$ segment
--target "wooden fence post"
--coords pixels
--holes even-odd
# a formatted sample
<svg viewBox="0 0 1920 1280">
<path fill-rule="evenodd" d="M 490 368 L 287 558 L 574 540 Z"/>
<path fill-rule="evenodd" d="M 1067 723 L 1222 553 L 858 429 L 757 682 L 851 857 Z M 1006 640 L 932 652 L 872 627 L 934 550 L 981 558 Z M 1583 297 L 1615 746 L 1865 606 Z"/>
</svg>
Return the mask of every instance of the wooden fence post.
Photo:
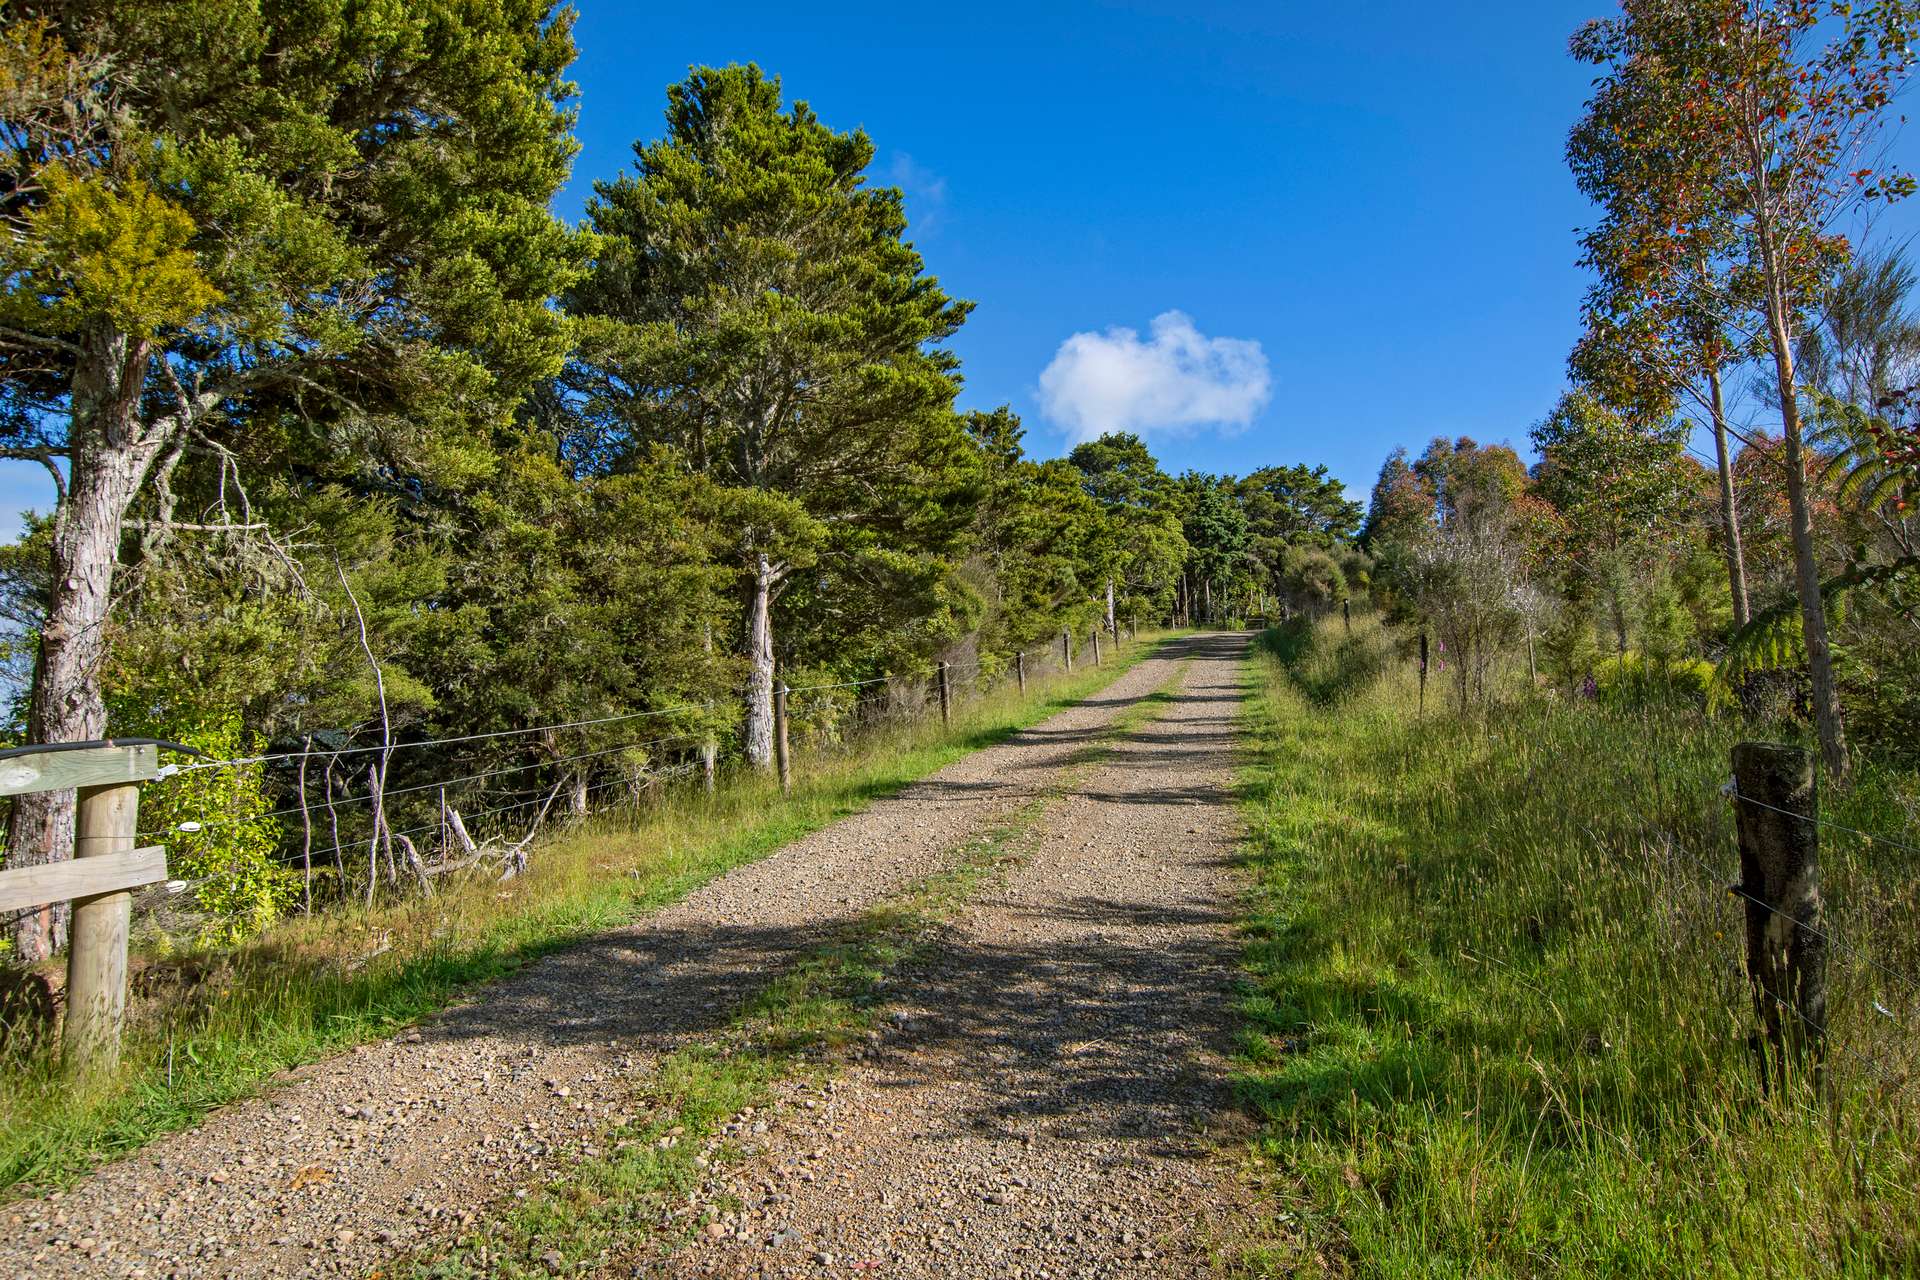
<svg viewBox="0 0 1920 1280">
<path fill-rule="evenodd" d="M 64 1056 L 71 1069 L 86 1073 L 111 1073 L 117 1065 L 127 994 L 127 960 L 132 900 L 130 891 L 123 890 L 73 900 L 69 961 L 68 1000 L 63 1039 Z M 133 851 L 137 827 L 139 783 L 124 783 L 80 788 L 77 793 L 75 859 Z"/>
<path fill-rule="evenodd" d="M 1026 695 L 1027 682 L 1024 661 L 1024 651 L 1018 651 L 1015 656 L 1016 660 L 1016 670 L 1020 695 Z"/>
<path fill-rule="evenodd" d="M 1419 715 L 1423 718 L 1429 665 L 1429 634 L 1423 629 L 1419 635 Z"/>
<path fill-rule="evenodd" d="M 1346 633 L 1351 635 L 1351 624 L 1350 599 L 1342 599 L 1343 621 Z"/>
<path fill-rule="evenodd" d="M 1062 637 L 1064 668 L 1067 673 L 1071 673 L 1072 667 L 1072 650 L 1070 629 L 1063 629 Z"/>
<path fill-rule="evenodd" d="M 788 729 L 788 686 L 783 679 L 777 682 L 775 692 L 775 747 L 777 770 L 783 794 L 791 791 L 790 755 Z"/>
<path fill-rule="evenodd" d="M 1091 632 L 1092 640 L 1093 665 L 1098 666 L 1101 662 L 1100 630 L 1097 625 Z"/>
<path fill-rule="evenodd" d="M 943 725 L 943 729 L 950 728 L 951 722 L 951 698 L 949 678 L 949 662 L 942 660 L 938 666 L 938 681 L 939 701 Z"/>
<path fill-rule="evenodd" d="M 0 913 L 61 901 L 72 901 L 66 1017 L 63 1030 L 64 1069 L 76 1075 L 107 1074 L 117 1065 L 127 994 L 127 950 L 131 913 L 131 888 L 166 878 L 164 848 L 136 849 L 139 782 L 159 776 L 156 742 L 141 740 L 129 744 L 93 743 L 20 748 L 0 755 L 0 796 L 72 789 L 77 793 L 74 859 L 0 871 Z"/>
<path fill-rule="evenodd" d="M 1744 742 L 1733 747 L 1732 754 L 1741 883 L 1733 888 L 1744 902 L 1748 970 L 1757 1018 L 1769 1052 L 1768 1069 L 1788 1056 L 1819 1055 L 1827 1019 L 1826 945 L 1822 923 L 1814 762 L 1811 752 L 1786 745 Z"/>
</svg>

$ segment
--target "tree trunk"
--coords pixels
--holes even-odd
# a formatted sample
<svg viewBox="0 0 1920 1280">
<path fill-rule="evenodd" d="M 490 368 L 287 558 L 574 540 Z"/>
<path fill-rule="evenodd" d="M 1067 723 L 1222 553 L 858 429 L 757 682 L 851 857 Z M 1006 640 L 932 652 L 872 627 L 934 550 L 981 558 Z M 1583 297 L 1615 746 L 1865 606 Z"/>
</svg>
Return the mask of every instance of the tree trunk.
<svg viewBox="0 0 1920 1280">
<path fill-rule="evenodd" d="M 774 567 L 766 554 L 756 554 L 748 604 L 746 651 L 750 666 L 746 693 L 745 752 L 748 762 L 758 770 L 771 770 L 774 765 L 774 651 L 770 612 L 773 591 L 777 578 Z"/>
<path fill-rule="evenodd" d="M 1718 364 L 1710 364 L 1707 372 L 1716 452 L 1732 607 L 1736 626 L 1743 627 L 1750 621 L 1750 608 L 1745 573 L 1742 541 L 1738 519 L 1724 409 L 1722 382 Z"/>
<path fill-rule="evenodd" d="M 1115 592 L 1114 581 L 1111 575 L 1107 578 L 1106 589 L 1106 625 L 1109 633 L 1117 638 L 1118 634 L 1115 610 Z"/>
<path fill-rule="evenodd" d="M 156 440 L 142 437 L 134 412 L 143 381 L 148 346 L 110 330 L 91 333 L 73 381 L 68 490 L 56 513 L 51 554 L 51 591 L 36 662 L 26 727 L 28 743 L 45 744 L 93 740 L 104 736 L 107 719 L 98 677 L 105 650 L 105 632 L 124 516 L 154 457 Z M 15 797 L 8 831 L 7 865 L 16 868 L 68 860 L 73 844 L 74 792 L 38 792 Z M 65 944 L 67 904 L 54 904 L 23 913 L 10 923 L 16 961 L 37 964 Z"/>
<path fill-rule="evenodd" d="M 1796 578 L 1811 685 L 1812 708 L 1824 762 L 1834 784 L 1844 785 L 1850 777 L 1851 763 L 1834 675 L 1814 540 L 1800 415 L 1785 303 L 1776 286 L 1768 295 L 1768 315 L 1783 426 L 1785 460 Z M 1768 248 L 1769 275 L 1774 273 Z"/>
</svg>

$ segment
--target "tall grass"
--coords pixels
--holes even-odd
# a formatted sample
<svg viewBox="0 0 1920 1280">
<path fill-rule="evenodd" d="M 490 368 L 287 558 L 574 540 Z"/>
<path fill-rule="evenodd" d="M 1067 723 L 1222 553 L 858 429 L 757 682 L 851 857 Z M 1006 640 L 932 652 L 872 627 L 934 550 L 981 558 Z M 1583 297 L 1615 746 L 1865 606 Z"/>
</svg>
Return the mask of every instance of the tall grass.
<svg viewBox="0 0 1920 1280">
<path fill-rule="evenodd" d="M 73 1089 L 45 1054 L 0 1061 L 0 1189 L 17 1195 L 64 1182 L 99 1163 L 131 1152 L 157 1135 L 193 1124 L 211 1108 L 251 1092 L 287 1069 L 394 1031 L 443 1006 L 475 985 L 501 977 L 546 953 L 646 914 L 708 881 L 1092 694 L 1157 647 L 1150 637 L 1101 666 L 1032 680 L 1027 698 L 1008 685 L 960 703 L 949 732 L 934 715 L 883 728 L 829 751 L 797 756 L 792 795 L 750 773 L 727 777 L 712 798 L 694 786 L 666 792 L 647 807 L 602 816 L 537 846 L 526 873 L 502 884 L 488 876 L 451 884 L 431 898 L 413 898 L 292 920 L 243 945 L 159 960 L 137 958 L 127 1045 L 120 1072 L 86 1090 Z"/>
<path fill-rule="evenodd" d="M 1289 1229 L 1252 1258 L 1270 1271 L 1387 1276 L 1877 1276 L 1920 1273 L 1919 988 L 1884 971 L 1920 977 L 1920 906 L 1912 853 L 1828 829 L 1822 851 L 1835 952 L 1828 1070 L 1767 1093 L 1747 1042 L 1754 1018 L 1743 974 L 1731 812 L 1721 793 L 1732 743 L 1753 730 L 1685 708 L 1649 704 L 1631 712 L 1525 694 L 1483 716 L 1415 715 L 1414 675 L 1372 618 L 1347 642 L 1336 624 L 1269 637 L 1247 723 L 1259 756 L 1245 783 L 1252 873 L 1241 1088 L 1263 1124 L 1255 1148 L 1283 1178 Z M 1915 778 L 1869 765 L 1851 793 L 1827 797 L 1824 818 L 1914 843 Z"/>
</svg>

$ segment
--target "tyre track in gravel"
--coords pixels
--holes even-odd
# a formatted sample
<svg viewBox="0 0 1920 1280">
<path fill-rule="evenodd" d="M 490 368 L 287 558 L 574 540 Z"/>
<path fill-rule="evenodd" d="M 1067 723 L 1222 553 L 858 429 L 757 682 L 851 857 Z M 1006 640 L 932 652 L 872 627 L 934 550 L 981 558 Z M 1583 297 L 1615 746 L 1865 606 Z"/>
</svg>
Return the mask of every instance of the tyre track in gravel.
<svg viewBox="0 0 1920 1280">
<path fill-rule="evenodd" d="M 1245 1131 L 1229 1095 L 1226 1065 L 1240 945 L 1233 929 L 1237 892 L 1229 867 L 1239 833 L 1231 789 L 1246 637 L 1198 638 L 1184 680 L 1165 713 L 1109 745 L 1101 765 L 1036 824 L 1027 858 L 1002 886 L 982 892 L 922 964 L 893 977 L 907 1002 L 878 1049 L 800 1105 L 781 1107 L 765 1145 L 709 1196 L 734 1206 L 657 1274 L 742 1277 L 866 1274 L 913 1277 L 1200 1276 L 1220 1269 L 1256 1213 L 1254 1193 L 1218 1146 Z"/>
<path fill-rule="evenodd" d="M 543 959 L 406 1034 L 309 1066 L 263 1096 L 224 1107 L 193 1130 L 163 1137 L 72 1189 L 0 1208 L 0 1271 L 27 1276 L 225 1277 L 353 1274 L 472 1221 L 525 1185 L 576 1156 L 631 1107 L 634 1081 L 651 1060 L 724 1025 L 737 1003 L 870 907 L 952 864 L 961 845 L 1047 791 L 1125 710 L 1160 686 L 1200 641 L 1185 639 L 1143 660 L 1098 694 L 995 746 L 987 747 L 753 864 L 737 868 L 644 920 Z"/>
</svg>

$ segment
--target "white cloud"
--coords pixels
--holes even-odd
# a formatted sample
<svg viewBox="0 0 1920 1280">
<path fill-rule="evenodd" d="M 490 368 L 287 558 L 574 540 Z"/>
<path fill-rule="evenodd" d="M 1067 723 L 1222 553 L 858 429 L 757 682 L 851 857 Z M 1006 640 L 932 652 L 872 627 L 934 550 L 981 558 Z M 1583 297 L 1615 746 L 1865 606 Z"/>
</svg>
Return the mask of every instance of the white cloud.
<svg viewBox="0 0 1920 1280">
<path fill-rule="evenodd" d="M 1131 328 L 1113 327 L 1102 333 L 1078 332 L 1065 340 L 1039 378 L 1042 410 L 1077 442 L 1111 432 L 1184 432 L 1202 425 L 1243 430 L 1266 405 L 1272 392 L 1268 362 L 1258 340 L 1205 337 L 1185 313 L 1172 309 L 1154 318 L 1147 341 Z"/>
</svg>

